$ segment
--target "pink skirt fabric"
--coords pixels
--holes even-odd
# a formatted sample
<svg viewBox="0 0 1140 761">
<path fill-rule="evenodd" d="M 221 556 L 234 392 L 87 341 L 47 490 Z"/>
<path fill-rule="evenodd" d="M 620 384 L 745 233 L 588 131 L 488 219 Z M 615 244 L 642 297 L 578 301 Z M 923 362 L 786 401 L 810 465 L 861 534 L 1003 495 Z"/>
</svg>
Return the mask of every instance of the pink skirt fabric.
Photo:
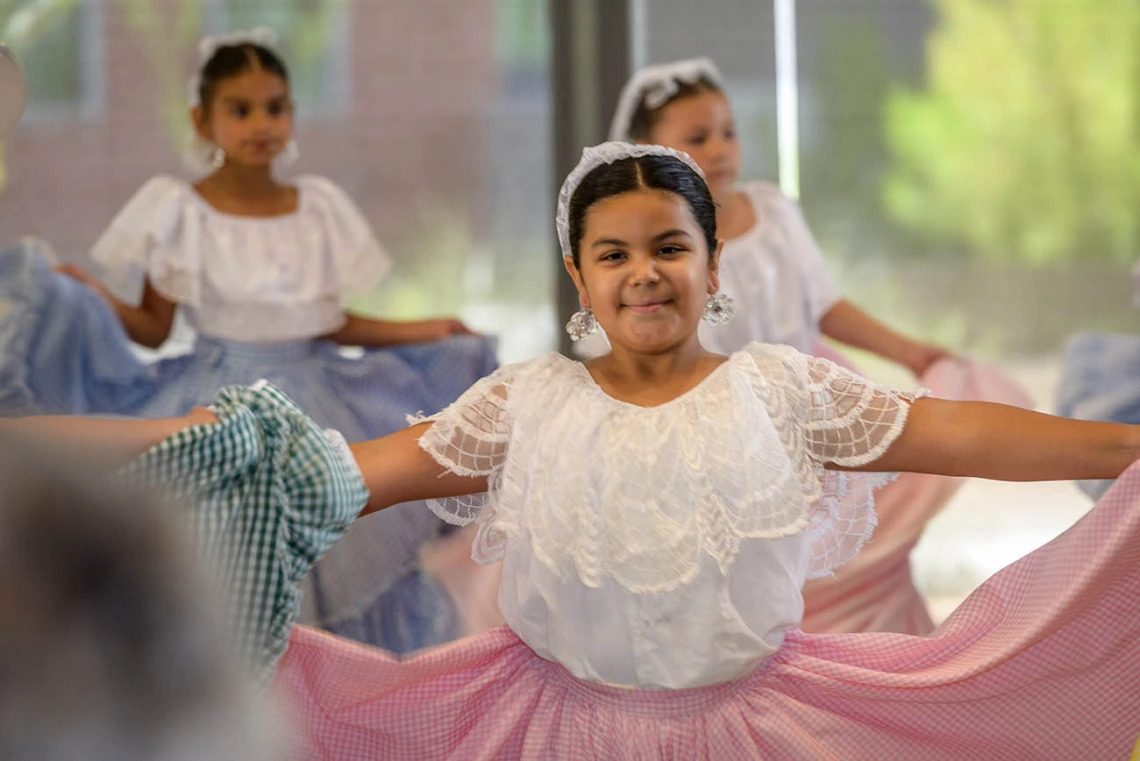
<svg viewBox="0 0 1140 761">
<path fill-rule="evenodd" d="M 690 690 L 625 690 L 577 680 L 558 665 L 540 659 L 508 629 L 502 627 L 399 661 L 383 651 L 301 627 L 296 628 L 274 685 L 294 735 L 290 757 L 302 761 L 552 759 L 725 760 L 734 759 L 857 759 L 1021 761 L 1128 758 L 1140 732 L 1140 463 L 1129 470 L 1090 513 L 1061 536 L 989 578 L 932 635 L 790 633 L 782 650 L 738 682 Z"/>
<path fill-rule="evenodd" d="M 822 633 L 864 632 L 894 632 L 919 635 L 927 634 L 935 627 L 914 581 L 909 556 L 929 523 L 949 502 L 966 479 L 906 473 L 877 492 L 875 508 L 878 520 L 874 535 L 859 554 L 830 577 L 811 581 L 804 588 L 805 614 L 801 625 L 804 631 Z M 993 367 L 974 361 L 943 360 L 933 365 L 920 381 L 937 398 L 958 401 L 986 401 L 1031 408 L 1033 404 L 1025 391 Z M 841 355 L 822 345 L 815 353 L 849 368 L 851 364 Z"/>
</svg>

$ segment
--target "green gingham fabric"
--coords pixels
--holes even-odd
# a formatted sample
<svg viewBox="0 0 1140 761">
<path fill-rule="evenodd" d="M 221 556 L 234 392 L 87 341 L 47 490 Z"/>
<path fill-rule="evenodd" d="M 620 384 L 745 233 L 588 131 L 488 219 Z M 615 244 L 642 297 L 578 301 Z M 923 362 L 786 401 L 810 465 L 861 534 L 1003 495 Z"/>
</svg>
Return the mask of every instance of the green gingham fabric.
<svg viewBox="0 0 1140 761">
<path fill-rule="evenodd" d="M 342 535 L 368 501 L 368 492 L 342 438 L 334 432 L 321 431 L 283 392 L 265 382 L 249 387 L 232 387 L 221 390 L 214 407 L 219 423 L 188 428 L 152 448 L 123 472 L 122 476 L 175 497 L 176 504 L 189 506 L 188 516 L 194 539 L 226 590 L 227 617 L 238 652 L 252 666 L 256 677 L 266 684 L 272 677 L 277 660 L 287 647 L 289 634 L 299 612 L 300 594 L 297 585 L 318 558 Z"/>
</svg>

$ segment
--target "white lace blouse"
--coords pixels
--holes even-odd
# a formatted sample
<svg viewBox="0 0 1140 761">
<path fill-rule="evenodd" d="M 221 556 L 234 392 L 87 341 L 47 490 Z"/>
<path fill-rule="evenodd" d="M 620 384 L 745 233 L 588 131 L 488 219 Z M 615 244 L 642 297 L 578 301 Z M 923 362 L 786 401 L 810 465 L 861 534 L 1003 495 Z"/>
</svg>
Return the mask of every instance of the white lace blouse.
<svg viewBox="0 0 1140 761">
<path fill-rule="evenodd" d="M 344 305 L 349 299 L 374 287 L 389 270 L 392 261 L 376 240 L 361 212 L 343 190 L 325 178 L 310 176 L 298 177 L 299 207 L 295 213 L 271 217 L 240 217 L 215 210 L 185 182 L 161 175 L 147 182 L 119 213 L 90 253 L 106 269 L 110 287 L 125 299 L 137 301 L 145 274 L 161 295 L 182 306 L 198 333 L 220 339 L 254 342 L 275 342 L 315 338 L 337 330 L 344 322 Z"/>
<path fill-rule="evenodd" d="M 732 322 L 715 327 L 702 322 L 700 336 L 701 344 L 711 351 L 726 354 L 739 350 L 751 341 L 785 344 L 804 352 L 812 352 L 820 337 L 819 322 L 841 297 L 839 291 L 830 275 L 819 248 L 798 207 L 775 186 L 765 182 L 753 182 L 741 188 L 753 206 L 756 222 L 749 231 L 726 242 L 721 254 L 720 275 L 721 290 L 734 299 L 736 312 Z"/>
<path fill-rule="evenodd" d="M 440 415 L 420 439 L 420 445 L 451 472 L 489 477 L 486 494 L 431 502 L 432 509 L 448 522 L 480 524 L 472 556 L 480 562 L 504 561 L 499 606 L 510 627 L 542 657 L 558 662 L 580 678 L 624 685 L 681 688 L 727 681 L 745 674 L 780 647 L 784 630 L 800 622 L 803 606 L 800 590 L 805 579 L 828 574 L 856 553 L 875 525 L 872 491 L 890 476 L 824 471 L 825 462 L 854 467 L 878 459 L 903 429 L 910 400 L 832 364 L 781 346 L 752 344 L 727 360 L 695 388 L 668 403 L 645 409 L 604 394 L 581 364 L 555 354 L 504 368 L 480 382 Z"/>
</svg>

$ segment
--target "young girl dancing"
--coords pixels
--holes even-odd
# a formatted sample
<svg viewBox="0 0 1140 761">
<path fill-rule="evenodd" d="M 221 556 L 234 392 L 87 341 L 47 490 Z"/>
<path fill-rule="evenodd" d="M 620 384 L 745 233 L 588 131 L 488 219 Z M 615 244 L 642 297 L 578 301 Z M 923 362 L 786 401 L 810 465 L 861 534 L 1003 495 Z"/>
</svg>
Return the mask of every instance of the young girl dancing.
<svg viewBox="0 0 1140 761">
<path fill-rule="evenodd" d="M 869 350 L 909 368 L 933 395 L 945 399 L 987 401 L 1031 407 L 1027 394 L 992 368 L 902 336 L 842 298 L 798 206 L 771 183 L 761 181 L 739 182 L 741 150 L 732 109 L 724 91 L 722 75 L 710 59 L 700 58 L 647 67 L 637 72 L 624 87 L 611 127 L 612 139 L 663 145 L 690 153 L 704 171 L 717 206 L 718 227 L 725 242 L 720 261 L 720 283 L 736 314 L 729 324 L 703 324 L 700 337 L 707 348 L 726 354 L 743 349 L 751 341 L 784 343 L 855 369 L 845 358 L 820 341 L 821 333 L 846 344 Z M 925 635 L 934 625 L 913 579 L 909 557 L 927 524 L 950 500 L 964 480 L 907 473 L 881 491 L 876 502 L 880 528 L 863 552 L 836 574 L 805 586 L 805 631 L 891 631 Z"/>
<path fill-rule="evenodd" d="M 493 339 L 473 335 L 453 318 L 391 323 L 352 314 L 346 306 L 355 295 L 371 290 L 388 272 L 391 263 L 357 206 L 341 188 L 326 178 L 305 175 L 290 183 L 277 179 L 274 166 L 296 154 L 288 70 L 273 48 L 273 33 L 263 29 L 201 41 L 201 67 L 191 83 L 191 117 L 206 175 L 193 184 L 163 175 L 147 182 L 117 216 L 90 252 L 116 285 L 110 289 L 78 267 L 68 265 L 55 274 L 31 244 L 21 243 L 0 254 L 0 300 L 8 305 L 0 319 L 0 414 L 53 413 L 159 417 L 179 415 L 212 399 L 222 387 L 267 378 L 299 402 L 314 419 L 357 442 L 402 429 L 408 411 L 437 411 L 497 366 Z M 454 605 L 440 587 L 416 568 L 416 552 L 439 525 L 420 505 L 393 511 L 391 518 L 363 523 L 309 578 L 307 619 L 342 633 L 403 651 L 454 638 Z M 183 310 L 198 334 L 193 352 L 147 365 L 136 357 L 130 342 L 158 348 L 170 334 L 176 310 Z M 379 558 L 360 559 L 360 548 L 382 548 Z M 366 346 L 362 356 L 346 356 L 344 346 Z M 130 303 L 111 291 L 138 299 Z"/>
<path fill-rule="evenodd" d="M 899 470 L 1017 480 L 1116 477 L 1140 455 L 1140 427 L 1067 420 L 995 404 L 946 401 L 894 393 L 834 364 L 782 346 L 754 344 L 727 357 L 704 350 L 697 333 L 702 316 L 716 312 L 719 250 L 714 202 L 693 160 L 668 148 L 611 143 L 587 150 L 560 193 L 557 225 L 565 261 L 584 306 L 610 337 L 612 352 L 583 365 L 555 354 L 504 368 L 475 385 L 447 410 L 394 435 L 350 447 L 350 458 L 273 388 L 229 389 L 199 426 L 187 420 L 124 423 L 106 454 L 120 456 L 174 432 L 132 465 L 133 471 L 203 495 L 201 511 L 238 503 L 243 522 L 281 525 L 280 554 L 242 549 L 246 579 L 279 578 L 334 535 L 355 512 L 422 498 L 452 522 L 478 524 L 477 558 L 504 562 L 500 603 L 507 625 L 400 662 L 376 649 L 298 626 L 278 670 L 274 689 L 291 707 L 295 759 L 498 759 L 521 758 L 671 759 L 794 758 L 1052 759 L 1125 757 L 1140 731 L 1134 696 L 1140 688 L 1140 471 L 1132 469 L 1091 513 L 1060 537 L 990 578 L 929 638 L 892 634 L 807 635 L 798 630 L 804 580 L 831 572 L 853 556 L 874 527 L 873 489 Z M 31 421 L 12 426 L 77 428 L 91 421 Z M 283 612 L 287 606 L 261 598 L 258 609 Z"/>
</svg>

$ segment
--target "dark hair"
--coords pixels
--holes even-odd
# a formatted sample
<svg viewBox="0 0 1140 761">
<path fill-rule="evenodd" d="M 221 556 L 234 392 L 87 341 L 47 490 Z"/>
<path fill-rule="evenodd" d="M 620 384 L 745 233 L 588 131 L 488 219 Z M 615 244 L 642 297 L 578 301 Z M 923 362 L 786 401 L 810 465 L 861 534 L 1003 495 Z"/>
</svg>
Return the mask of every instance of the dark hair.
<svg viewBox="0 0 1140 761">
<path fill-rule="evenodd" d="M 695 171 L 682 161 L 672 156 L 662 155 L 647 155 L 621 159 L 612 163 L 602 164 L 587 175 L 575 190 L 568 207 L 568 235 L 572 258 L 576 267 L 580 266 L 579 246 L 584 230 L 585 216 L 590 207 L 604 199 L 635 190 L 651 189 L 675 193 L 685 200 L 694 219 L 704 234 L 710 255 L 716 249 L 716 207 L 706 183 Z"/>
<path fill-rule="evenodd" d="M 685 98 L 709 92 L 722 93 L 722 88 L 709 78 L 702 77 L 693 83 L 677 82 L 678 90 L 662 104 L 654 108 L 647 107 L 644 94 L 630 118 L 628 133 L 629 139 L 636 141 L 649 141 L 650 137 L 660 118 L 662 111 L 672 103 Z"/>
<path fill-rule="evenodd" d="M 266 47 L 253 43 L 243 43 L 236 45 L 224 45 L 218 48 L 200 70 L 198 89 L 199 102 L 204 109 L 208 110 L 218 84 L 222 81 L 239 75 L 258 67 L 280 77 L 288 84 L 289 76 L 285 64 L 278 55 Z"/>
</svg>

